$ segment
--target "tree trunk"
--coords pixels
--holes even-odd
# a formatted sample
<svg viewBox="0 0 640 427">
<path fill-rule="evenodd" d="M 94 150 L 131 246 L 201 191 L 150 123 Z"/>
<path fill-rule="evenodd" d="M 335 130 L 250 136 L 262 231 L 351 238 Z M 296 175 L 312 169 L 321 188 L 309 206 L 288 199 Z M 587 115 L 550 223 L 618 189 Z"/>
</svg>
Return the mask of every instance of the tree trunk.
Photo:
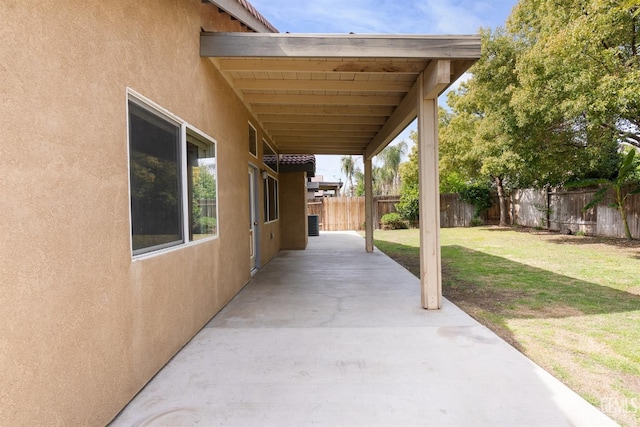
<svg viewBox="0 0 640 427">
<path fill-rule="evenodd" d="M 625 231 L 625 237 L 629 240 L 633 240 L 628 223 L 627 215 L 625 210 L 622 206 L 621 213 Z"/>
<path fill-rule="evenodd" d="M 627 240 L 633 240 L 628 223 L 626 208 L 625 197 L 623 197 L 622 192 L 620 186 L 615 188 L 617 203 L 617 207 L 620 213 L 621 217 L 624 226 L 625 236 Z"/>
<path fill-rule="evenodd" d="M 508 224 L 507 219 L 508 215 L 507 198 L 506 200 L 503 184 L 503 179 L 498 176 L 493 177 L 497 190 L 499 200 L 500 214 L 500 219 L 499 226 L 507 226 Z"/>
</svg>

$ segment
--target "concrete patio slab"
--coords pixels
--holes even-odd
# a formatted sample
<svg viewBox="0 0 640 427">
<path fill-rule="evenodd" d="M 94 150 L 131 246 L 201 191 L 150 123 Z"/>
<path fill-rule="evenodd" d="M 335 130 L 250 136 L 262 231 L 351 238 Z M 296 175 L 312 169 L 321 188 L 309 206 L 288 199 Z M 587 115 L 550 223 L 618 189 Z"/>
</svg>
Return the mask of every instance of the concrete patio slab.
<svg viewBox="0 0 640 427">
<path fill-rule="evenodd" d="M 323 233 L 318 237 L 311 237 L 306 251 L 283 251 L 253 278 L 244 290 L 219 314 L 148 384 L 111 424 L 115 426 L 522 426 L 614 426 L 614 422 L 475 320 L 446 300 L 439 312 L 421 309 L 419 280 L 381 252 L 365 253 L 363 239 L 354 233 Z"/>
</svg>

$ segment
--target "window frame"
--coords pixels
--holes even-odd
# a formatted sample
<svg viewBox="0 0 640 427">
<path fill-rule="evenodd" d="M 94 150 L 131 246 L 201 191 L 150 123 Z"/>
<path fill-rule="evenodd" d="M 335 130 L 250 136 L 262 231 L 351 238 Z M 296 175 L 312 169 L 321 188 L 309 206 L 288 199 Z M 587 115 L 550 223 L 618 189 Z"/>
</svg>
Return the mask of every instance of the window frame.
<svg viewBox="0 0 640 427">
<path fill-rule="evenodd" d="M 215 186 L 215 218 L 216 222 L 215 233 L 195 240 L 192 236 L 192 217 L 189 203 L 184 203 L 185 207 L 187 221 L 184 221 L 188 239 L 188 243 L 198 242 L 210 239 L 217 238 L 219 234 L 219 223 L 218 182 L 218 168 L 217 143 L 215 140 L 191 125 L 185 123 L 184 142 L 184 182 L 187 188 L 187 192 L 186 197 L 187 201 L 191 199 L 191 194 L 193 190 L 193 183 L 189 180 L 187 168 L 190 166 L 187 163 L 187 150 L 188 140 L 191 133 L 191 138 L 196 139 L 199 144 L 208 145 L 206 150 L 210 152 L 215 160 L 215 169 L 213 175 Z"/>
<path fill-rule="evenodd" d="M 258 157 L 258 135 L 257 130 L 255 126 L 253 126 L 251 122 L 248 122 L 248 132 L 249 132 L 248 136 L 249 144 L 250 144 L 249 148 L 249 152 L 253 157 L 257 159 Z M 253 130 L 253 131 L 255 138 L 255 153 L 251 151 L 251 130 Z"/>
<path fill-rule="evenodd" d="M 267 168 L 273 172 L 273 173 L 278 174 L 279 172 L 279 155 L 277 151 L 272 148 L 271 143 L 270 145 L 264 137 L 262 140 L 263 141 L 263 145 L 262 162 L 266 168 Z M 265 162 L 264 158 L 266 153 L 264 147 L 267 146 L 276 159 L 276 168 L 274 169 Z"/>
<path fill-rule="evenodd" d="M 263 180 L 263 207 L 264 223 L 269 224 L 274 222 L 279 221 L 279 179 L 272 175 L 267 173 Z M 269 180 L 272 180 L 274 186 L 275 208 L 274 214 L 275 218 L 271 218 L 271 211 L 272 201 L 270 196 L 269 185 Z"/>
<path fill-rule="evenodd" d="M 185 121 L 149 99 L 127 87 L 126 94 L 126 118 L 127 136 L 126 140 L 127 150 L 129 210 L 129 232 L 131 256 L 133 260 L 142 259 L 181 249 L 190 246 L 218 239 L 220 235 L 219 208 L 218 198 L 219 194 L 218 177 L 218 142 L 201 130 Z M 171 243 L 151 246 L 135 250 L 133 248 L 133 218 L 131 170 L 131 142 L 130 138 L 131 114 L 129 107 L 130 102 L 143 109 L 147 112 L 179 128 L 178 154 L 179 174 L 179 187 L 181 208 L 179 221 L 181 225 L 182 239 Z M 211 152 L 216 160 L 216 166 L 214 176 L 216 187 L 216 233 L 209 236 L 195 240 L 190 237 L 191 220 L 189 199 L 192 186 L 188 181 L 187 148 L 187 138 L 189 133 L 200 142 L 210 145 Z"/>
</svg>

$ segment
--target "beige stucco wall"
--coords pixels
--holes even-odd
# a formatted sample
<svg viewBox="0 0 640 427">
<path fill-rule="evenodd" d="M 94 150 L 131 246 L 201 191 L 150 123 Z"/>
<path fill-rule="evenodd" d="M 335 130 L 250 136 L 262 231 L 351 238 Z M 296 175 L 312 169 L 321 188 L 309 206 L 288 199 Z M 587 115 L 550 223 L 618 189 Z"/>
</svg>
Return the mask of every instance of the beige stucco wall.
<svg viewBox="0 0 640 427">
<path fill-rule="evenodd" d="M 0 425 L 104 425 L 249 279 L 247 180 L 247 111 L 209 60 L 199 57 L 199 29 L 239 31 L 241 24 L 198 0 L 76 0 L 3 0 L 0 4 L 0 74 L 0 112 L 4 137 L 0 143 L 0 207 L 3 235 L 0 244 L 0 385 Z M 128 86 L 217 140 L 220 238 L 178 248 L 143 260 L 132 260 L 130 245 L 126 108 Z M 279 221 L 265 226 L 262 259 L 265 263 L 280 249 Z"/>
<path fill-rule="evenodd" d="M 282 249 L 305 249 L 308 241 L 307 201 L 306 198 L 306 173 L 302 172 L 296 172 L 292 173 L 280 173 L 280 183 L 281 189 L 280 193 L 281 221 L 281 243 Z"/>
</svg>

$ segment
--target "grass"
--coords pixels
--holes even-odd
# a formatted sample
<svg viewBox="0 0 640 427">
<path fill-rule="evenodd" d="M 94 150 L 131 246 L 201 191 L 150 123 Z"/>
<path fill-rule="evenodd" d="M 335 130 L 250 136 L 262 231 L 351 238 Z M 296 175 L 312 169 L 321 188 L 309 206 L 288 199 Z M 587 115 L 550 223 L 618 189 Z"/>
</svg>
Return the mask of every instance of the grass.
<svg viewBox="0 0 640 427">
<path fill-rule="evenodd" d="M 488 327 L 622 425 L 640 426 L 640 242 L 580 236 L 569 236 L 496 227 L 446 229 L 441 230 L 443 290 L 445 296 L 484 325 Z M 375 245 L 419 277 L 419 230 L 375 231 Z"/>
</svg>

